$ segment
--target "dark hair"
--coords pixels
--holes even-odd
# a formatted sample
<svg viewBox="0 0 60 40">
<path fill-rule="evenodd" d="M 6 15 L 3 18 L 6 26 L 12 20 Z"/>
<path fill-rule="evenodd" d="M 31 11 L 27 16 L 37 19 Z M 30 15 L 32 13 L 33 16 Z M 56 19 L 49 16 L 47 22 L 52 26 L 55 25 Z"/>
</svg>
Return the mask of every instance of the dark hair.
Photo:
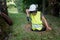
<svg viewBox="0 0 60 40">
<path fill-rule="evenodd" d="M 36 13 L 38 11 L 30 11 L 30 13 Z"/>
</svg>

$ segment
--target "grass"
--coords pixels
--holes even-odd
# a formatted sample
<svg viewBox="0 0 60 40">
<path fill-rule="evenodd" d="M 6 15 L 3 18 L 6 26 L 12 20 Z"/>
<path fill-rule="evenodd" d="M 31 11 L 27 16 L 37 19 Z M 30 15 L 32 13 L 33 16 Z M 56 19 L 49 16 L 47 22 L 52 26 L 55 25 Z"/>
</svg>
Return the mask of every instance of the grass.
<svg viewBox="0 0 60 40">
<path fill-rule="evenodd" d="M 60 18 L 55 17 L 50 15 L 47 15 L 45 16 L 48 21 L 50 26 L 51 26 L 53 30 L 51 31 L 45 32 L 39 33 L 41 32 L 28 32 L 30 31 L 27 32 L 24 28 L 27 23 L 26 16 L 26 14 L 22 12 L 17 12 L 20 11 L 16 9 L 18 8 L 16 8 L 10 7 L 12 8 L 8 8 L 9 12 L 9 16 L 10 16 L 13 22 L 13 23 L 12 27 L 11 25 L 12 35 L 10 35 L 9 40 L 60 40 L 60 30 L 59 32 L 60 24 Z"/>
</svg>

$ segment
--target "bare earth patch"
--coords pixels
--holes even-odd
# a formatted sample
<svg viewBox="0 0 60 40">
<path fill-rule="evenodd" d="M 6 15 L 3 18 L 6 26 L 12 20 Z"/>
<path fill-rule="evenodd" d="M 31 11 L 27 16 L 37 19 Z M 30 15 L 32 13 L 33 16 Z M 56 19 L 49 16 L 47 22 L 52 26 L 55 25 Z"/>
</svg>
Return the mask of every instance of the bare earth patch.
<svg viewBox="0 0 60 40">
<path fill-rule="evenodd" d="M 26 24 L 24 28 L 24 30 L 27 32 L 31 32 L 29 33 L 34 32 L 35 32 L 39 34 L 42 33 L 46 33 L 47 31 L 38 32 L 34 31 L 31 30 L 31 24 Z"/>
<path fill-rule="evenodd" d="M 31 25 L 30 24 L 26 24 L 24 28 L 26 30 L 24 31 L 31 32 L 32 32 L 31 27 Z"/>
</svg>

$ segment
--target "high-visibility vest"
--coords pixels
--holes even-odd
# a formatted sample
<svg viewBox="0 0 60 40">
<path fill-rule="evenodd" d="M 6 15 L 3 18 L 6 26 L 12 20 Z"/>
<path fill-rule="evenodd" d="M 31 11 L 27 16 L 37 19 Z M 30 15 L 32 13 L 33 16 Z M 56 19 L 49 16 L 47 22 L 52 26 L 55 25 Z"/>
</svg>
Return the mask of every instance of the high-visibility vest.
<svg viewBox="0 0 60 40">
<path fill-rule="evenodd" d="M 38 30 L 42 30 L 43 26 L 42 20 L 41 17 L 41 12 L 37 11 L 36 15 L 33 15 L 32 12 L 30 16 L 31 18 L 32 28 L 33 30 L 37 29 Z M 42 27 L 37 27 L 34 25 L 40 25 Z"/>
<path fill-rule="evenodd" d="M 36 15 L 33 15 L 31 12 L 31 16 L 30 14 L 32 24 L 42 24 L 41 13 L 42 12 L 37 11 Z"/>
</svg>

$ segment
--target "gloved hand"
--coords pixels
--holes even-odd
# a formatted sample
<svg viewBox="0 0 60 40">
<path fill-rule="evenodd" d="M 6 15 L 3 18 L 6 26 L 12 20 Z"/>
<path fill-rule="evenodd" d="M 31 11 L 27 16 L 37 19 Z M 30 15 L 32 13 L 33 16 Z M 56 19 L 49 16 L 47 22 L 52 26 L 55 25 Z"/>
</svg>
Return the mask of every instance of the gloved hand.
<svg viewBox="0 0 60 40">
<path fill-rule="evenodd" d="M 27 17 L 27 21 L 29 21 L 29 17 Z"/>
<path fill-rule="evenodd" d="M 27 21 L 29 22 L 30 21 L 30 17 L 27 17 Z"/>
</svg>

